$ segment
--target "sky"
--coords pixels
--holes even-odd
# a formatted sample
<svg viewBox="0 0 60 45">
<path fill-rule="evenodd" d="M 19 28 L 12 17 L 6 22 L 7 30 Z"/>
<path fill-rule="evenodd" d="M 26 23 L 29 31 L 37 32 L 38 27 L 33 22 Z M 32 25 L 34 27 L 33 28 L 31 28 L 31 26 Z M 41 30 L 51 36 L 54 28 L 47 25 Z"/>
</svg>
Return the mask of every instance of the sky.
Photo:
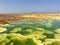
<svg viewBox="0 0 60 45">
<path fill-rule="evenodd" d="M 0 14 L 4 14 L 13 13 L 25 13 L 38 12 L 60 12 L 60 0 L 0 0 Z"/>
</svg>

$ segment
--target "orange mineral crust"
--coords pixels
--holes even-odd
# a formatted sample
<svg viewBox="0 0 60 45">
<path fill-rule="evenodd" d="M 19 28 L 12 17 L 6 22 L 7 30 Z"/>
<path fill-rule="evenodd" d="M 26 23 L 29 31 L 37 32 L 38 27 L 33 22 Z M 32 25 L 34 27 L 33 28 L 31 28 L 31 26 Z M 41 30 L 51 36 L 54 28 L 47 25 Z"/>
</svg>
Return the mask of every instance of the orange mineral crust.
<svg viewBox="0 0 60 45">
<path fill-rule="evenodd" d="M 38 19 L 55 19 L 60 20 L 60 14 L 0 14 L 0 19 L 1 20 L 4 21 L 2 20 L 6 21 L 10 21 L 13 20 L 11 21 L 17 20 L 21 20 L 26 18 L 30 18 L 35 20 Z M 2 22 L 1 21 L 0 22 L 1 24 Z"/>
</svg>

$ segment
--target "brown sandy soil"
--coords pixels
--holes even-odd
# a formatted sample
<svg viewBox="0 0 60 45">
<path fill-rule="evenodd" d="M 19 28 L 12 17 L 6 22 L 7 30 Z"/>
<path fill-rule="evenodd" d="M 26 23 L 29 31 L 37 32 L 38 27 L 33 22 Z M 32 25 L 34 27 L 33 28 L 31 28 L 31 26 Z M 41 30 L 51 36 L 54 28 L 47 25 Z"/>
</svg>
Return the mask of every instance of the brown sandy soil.
<svg viewBox="0 0 60 45">
<path fill-rule="evenodd" d="M 12 20 L 12 21 L 16 20 L 20 20 L 26 18 L 32 18 L 33 20 L 40 19 L 55 19 L 60 20 L 60 14 L 0 14 L 0 24 L 6 24 L 8 20 L 9 21 Z"/>
</svg>

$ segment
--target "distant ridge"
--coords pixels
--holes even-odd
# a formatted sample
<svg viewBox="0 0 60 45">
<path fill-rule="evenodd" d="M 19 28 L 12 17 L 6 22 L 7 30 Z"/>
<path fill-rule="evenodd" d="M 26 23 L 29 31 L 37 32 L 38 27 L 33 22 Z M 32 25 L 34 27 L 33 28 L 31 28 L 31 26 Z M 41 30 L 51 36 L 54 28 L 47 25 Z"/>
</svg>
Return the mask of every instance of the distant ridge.
<svg viewBox="0 0 60 45">
<path fill-rule="evenodd" d="M 25 13 L 23 14 L 60 14 L 60 11 L 57 11 L 47 12 L 35 11 L 31 11 L 33 12 Z"/>
</svg>

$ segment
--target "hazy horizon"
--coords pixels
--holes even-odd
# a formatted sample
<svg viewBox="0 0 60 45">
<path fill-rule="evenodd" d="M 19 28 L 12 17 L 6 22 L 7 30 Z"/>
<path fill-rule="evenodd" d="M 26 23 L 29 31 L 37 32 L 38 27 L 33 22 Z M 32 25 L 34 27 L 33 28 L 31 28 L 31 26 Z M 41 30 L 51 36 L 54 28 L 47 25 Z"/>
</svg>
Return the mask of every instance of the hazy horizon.
<svg viewBox="0 0 60 45">
<path fill-rule="evenodd" d="M 39 13 L 37 12 L 44 13 L 60 13 L 60 0 L 0 0 L 0 14 L 15 14 L 13 13 L 17 14 L 28 13 L 36 13 L 34 12 Z"/>
</svg>

